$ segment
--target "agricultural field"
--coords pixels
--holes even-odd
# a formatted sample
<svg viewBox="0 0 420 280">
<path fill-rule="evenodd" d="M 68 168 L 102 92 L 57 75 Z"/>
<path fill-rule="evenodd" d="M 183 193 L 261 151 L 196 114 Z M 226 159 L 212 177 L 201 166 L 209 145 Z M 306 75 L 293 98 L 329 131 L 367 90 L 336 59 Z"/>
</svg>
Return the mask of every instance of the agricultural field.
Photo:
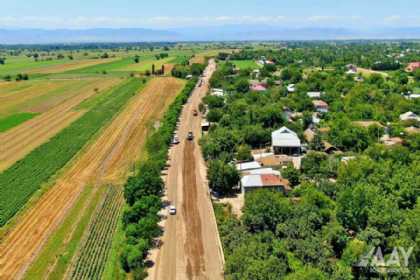
<svg viewBox="0 0 420 280">
<path fill-rule="evenodd" d="M 174 57 L 169 57 L 164 59 L 156 60 L 157 59 L 151 60 L 143 60 L 136 64 L 130 64 L 125 67 L 118 70 L 125 71 L 140 72 L 144 72 L 147 70 L 151 71 L 153 63 L 155 66 L 156 71 L 162 67 L 162 65 L 165 65 L 165 69 L 169 67 L 176 58 Z"/>
<path fill-rule="evenodd" d="M 4 225 L 27 201 L 34 192 L 40 188 L 41 184 L 47 180 L 66 164 L 83 146 L 100 128 L 110 120 L 114 114 L 118 112 L 128 99 L 135 95 L 141 85 L 141 80 L 133 79 L 115 88 L 108 93 L 109 98 L 89 111 L 76 121 L 56 135 L 48 142 L 35 149 L 27 156 L 22 160 L 17 162 L 10 168 L 0 174 L 0 203 L 2 206 L 0 214 L 0 225 Z"/>
<path fill-rule="evenodd" d="M 14 127 L 19 125 L 24 122 L 31 119 L 37 115 L 37 113 L 28 113 L 22 112 L 24 113 L 17 113 L 0 119 L 0 133 L 4 132 Z"/>
<path fill-rule="evenodd" d="M 122 269 L 118 261 L 124 236 L 121 227 L 121 215 L 124 203 L 122 187 L 128 176 L 134 172 L 137 160 L 142 157 L 148 135 L 159 126 L 162 117 L 186 84 L 185 80 L 169 77 L 173 66 L 181 63 L 188 69 L 188 62 L 193 54 L 207 51 L 188 47 L 178 48 L 67 50 L 42 50 L 18 50 L 17 54 L 2 53 L 0 57 L 6 57 L 6 64 L 0 65 L 0 164 L 0 267 L 0 278 L 22 278 L 27 279 L 100 278 L 101 274 Z M 164 66 L 166 74 L 159 76 L 150 72 L 153 64 L 157 72 Z M 115 244 L 115 238 L 121 240 Z"/>
<path fill-rule="evenodd" d="M 0 87 L 3 93 L 0 96 L 1 104 L 0 109 L 0 126 L 2 130 L 0 137 L 2 144 L 0 148 L 0 171 L 9 167 L 34 149 L 47 141 L 68 125 L 83 115 L 88 108 L 77 108 L 81 103 L 92 99 L 96 96 L 102 96 L 105 92 L 118 84 L 122 80 L 109 78 L 105 79 L 65 80 L 50 80 L 46 81 L 40 80 L 8 83 Z"/>
<path fill-rule="evenodd" d="M 19 226 L 13 228 L 6 236 L 2 244 L 7 244 L 4 250 L 5 254 L 0 257 L 1 262 L 6 263 L 7 272 L 21 273 L 26 264 L 32 260 L 34 251 L 48 236 L 55 227 L 55 222 L 66 216 L 67 211 L 77 200 L 85 185 L 90 184 L 97 186 L 112 184 L 121 184 L 141 151 L 148 131 L 153 128 L 154 122 L 161 118 L 165 110 L 184 86 L 184 81 L 172 78 L 155 78 L 150 81 L 143 90 L 132 99 L 126 107 L 88 148 L 75 160 L 64 174 L 60 175 L 58 181 L 31 208 L 28 213 L 19 218 Z M 118 87 L 117 91 L 113 91 L 106 100 L 105 104 L 114 103 L 118 100 Z M 138 84 L 138 78 L 121 85 L 119 90 Z M 95 113 L 101 116 L 107 112 L 93 109 Z M 51 258 L 49 264 L 63 263 Z M 29 248 L 25 240 L 33 240 Z M 9 244 L 15 239 L 21 239 L 18 243 Z M 70 236 L 64 240 L 75 240 L 69 232 Z M 23 248 L 19 249 L 17 244 L 22 244 Z M 40 271 L 36 267 L 30 271 Z M 60 267 L 57 271 L 63 271 Z M 99 105 L 94 105 L 97 109 Z"/>
<path fill-rule="evenodd" d="M 252 69 L 250 70 L 261 68 L 261 65 L 259 65 L 253 60 L 232 60 L 231 63 L 232 63 L 238 68 L 242 70 L 248 69 Z"/>
<path fill-rule="evenodd" d="M 0 84 L 0 117 L 6 117 L 14 114 L 27 112 L 32 113 L 44 113 L 58 105 L 76 96 L 82 95 L 88 92 L 97 92 L 112 85 L 117 83 L 118 79 L 111 79 L 87 78 L 85 79 L 51 80 L 33 80 Z"/>
<path fill-rule="evenodd" d="M 61 60 L 39 61 L 35 61 L 34 59 L 23 56 L 16 57 L 7 57 L 5 65 L 0 65 L 0 77 L 7 75 L 13 76 L 19 73 L 26 73 L 28 72 L 35 73 L 38 71 L 42 71 L 42 69 L 46 69 L 53 66 L 60 65 L 71 60 L 66 59 Z"/>
<path fill-rule="evenodd" d="M 93 218 L 87 231 L 78 254 L 75 256 L 74 265 L 68 273 L 70 279 L 100 279 L 103 272 L 113 239 L 113 235 L 120 217 L 123 202 L 124 202 L 122 189 L 114 186 L 106 186 L 107 190 L 105 196 Z"/>
</svg>

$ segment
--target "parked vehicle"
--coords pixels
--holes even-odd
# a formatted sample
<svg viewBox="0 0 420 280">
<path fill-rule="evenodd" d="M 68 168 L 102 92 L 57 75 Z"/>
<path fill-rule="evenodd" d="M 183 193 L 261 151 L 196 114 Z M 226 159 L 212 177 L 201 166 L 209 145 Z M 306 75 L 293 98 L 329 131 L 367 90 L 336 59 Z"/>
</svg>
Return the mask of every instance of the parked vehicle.
<svg viewBox="0 0 420 280">
<path fill-rule="evenodd" d="M 173 138 L 172 143 L 172 144 L 176 145 L 180 143 L 179 138 L 179 137 L 175 135 Z"/>
<path fill-rule="evenodd" d="M 192 141 L 194 138 L 193 132 L 190 131 L 187 136 L 187 140 Z"/>
<path fill-rule="evenodd" d="M 198 112 L 195 108 L 193 111 L 193 116 L 198 116 Z"/>
<path fill-rule="evenodd" d="M 171 215 L 175 215 L 177 211 L 176 207 L 172 205 L 170 206 L 169 207 L 169 214 Z"/>
</svg>

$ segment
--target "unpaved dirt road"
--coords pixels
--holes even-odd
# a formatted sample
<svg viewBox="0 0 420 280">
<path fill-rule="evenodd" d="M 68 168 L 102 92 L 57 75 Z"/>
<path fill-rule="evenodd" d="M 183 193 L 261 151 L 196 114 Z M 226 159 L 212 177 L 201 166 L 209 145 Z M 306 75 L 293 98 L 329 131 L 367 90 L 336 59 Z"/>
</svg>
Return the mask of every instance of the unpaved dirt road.
<svg viewBox="0 0 420 280">
<path fill-rule="evenodd" d="M 97 94 L 90 83 L 88 86 L 81 89 L 79 94 L 65 100 L 44 113 L 10 130 L 0 134 L 0 172 L 11 166 L 12 164 L 21 159 L 35 148 L 44 143 L 64 128 L 84 114 L 86 112 L 81 110 L 75 111 L 75 107 L 85 100 Z M 108 89 L 117 84 L 118 80 L 111 79 L 107 80 L 99 81 L 93 85 L 100 91 Z"/>
<path fill-rule="evenodd" d="M 127 173 L 130 167 L 139 155 L 152 121 L 161 117 L 166 109 L 183 87 L 184 82 L 173 78 L 157 78 L 149 82 L 143 91 L 132 99 L 126 107 L 101 134 L 98 139 L 85 150 L 71 165 L 51 188 L 35 203 L 31 209 L 18 218 L 17 224 L 6 235 L 0 245 L 0 279 L 20 279 L 28 266 L 35 257 L 47 239 L 65 217 L 83 189 L 87 184 L 98 185 L 109 183 L 117 183 L 124 180 L 123 175 Z"/>
<path fill-rule="evenodd" d="M 164 226 L 163 244 L 161 248 L 152 252 L 151 260 L 156 263 L 149 271 L 149 279 L 157 280 L 178 279 L 223 279 L 223 257 L 217 227 L 211 202 L 208 192 L 205 163 L 201 153 L 198 141 L 201 134 L 201 116 L 193 117 L 193 110 L 197 109 L 208 88 L 208 81 L 216 67 L 214 61 L 210 61 L 205 73 L 204 83 L 202 87 L 197 87 L 189 101 L 185 106 L 181 118 L 178 133 L 181 143 L 170 150 L 170 165 L 166 179 L 166 198 L 177 207 L 177 215 L 168 217 Z M 194 141 L 186 141 L 188 131 L 193 131 L 195 136 Z"/>
</svg>

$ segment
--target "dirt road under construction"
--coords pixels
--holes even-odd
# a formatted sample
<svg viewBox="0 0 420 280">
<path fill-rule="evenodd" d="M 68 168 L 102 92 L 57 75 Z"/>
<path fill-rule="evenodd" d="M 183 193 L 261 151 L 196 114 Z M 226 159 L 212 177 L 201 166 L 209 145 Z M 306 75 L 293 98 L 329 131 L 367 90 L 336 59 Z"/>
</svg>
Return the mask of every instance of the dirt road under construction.
<svg viewBox="0 0 420 280">
<path fill-rule="evenodd" d="M 160 249 L 152 252 L 151 259 L 155 264 L 149 271 L 149 279 L 157 280 L 178 279 L 223 279 L 223 256 L 215 218 L 208 190 L 208 185 L 206 179 L 206 169 L 204 160 L 202 156 L 198 142 L 201 132 L 201 116 L 193 116 L 193 110 L 197 108 L 208 89 L 208 82 L 216 67 L 214 61 L 210 61 L 204 75 L 202 87 L 197 86 L 188 102 L 185 106 L 181 116 L 179 128 L 177 134 L 182 142 L 170 150 L 170 165 L 166 179 L 166 199 L 177 207 L 177 214 L 166 219 L 164 223 L 164 234 L 162 240 L 163 244 Z M 194 141 L 185 140 L 189 131 L 193 131 L 195 137 Z"/>
<path fill-rule="evenodd" d="M 55 184 L 25 213 L 20 217 L 14 226 L 1 241 L 0 248 L 0 279 L 19 279 L 33 260 L 48 238 L 61 222 L 72 207 L 86 184 L 99 185 L 118 182 L 124 179 L 124 175 L 139 155 L 152 122 L 161 117 L 166 109 L 183 87 L 184 81 L 172 78 L 156 78 L 149 82 L 142 92 L 133 98 L 121 113 L 103 131 L 97 140 L 86 148 L 65 172 L 60 176 Z"/>
</svg>

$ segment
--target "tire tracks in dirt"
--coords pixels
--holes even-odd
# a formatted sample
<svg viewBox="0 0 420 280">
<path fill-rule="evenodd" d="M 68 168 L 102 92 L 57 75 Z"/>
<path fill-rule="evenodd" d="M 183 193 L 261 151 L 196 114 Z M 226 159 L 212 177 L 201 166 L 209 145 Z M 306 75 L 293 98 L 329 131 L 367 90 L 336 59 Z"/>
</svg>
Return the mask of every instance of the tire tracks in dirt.
<svg viewBox="0 0 420 280">
<path fill-rule="evenodd" d="M 196 169 L 194 153 L 194 145 L 192 141 L 187 141 L 185 145 L 184 154 L 183 179 L 183 195 L 184 201 L 182 206 L 186 229 L 186 241 L 184 245 L 186 253 L 187 269 L 187 273 L 188 279 L 207 279 L 203 273 L 205 271 L 204 252 L 203 239 L 201 225 L 201 220 L 198 205 L 197 188 L 198 188 L 195 171 Z"/>
</svg>

